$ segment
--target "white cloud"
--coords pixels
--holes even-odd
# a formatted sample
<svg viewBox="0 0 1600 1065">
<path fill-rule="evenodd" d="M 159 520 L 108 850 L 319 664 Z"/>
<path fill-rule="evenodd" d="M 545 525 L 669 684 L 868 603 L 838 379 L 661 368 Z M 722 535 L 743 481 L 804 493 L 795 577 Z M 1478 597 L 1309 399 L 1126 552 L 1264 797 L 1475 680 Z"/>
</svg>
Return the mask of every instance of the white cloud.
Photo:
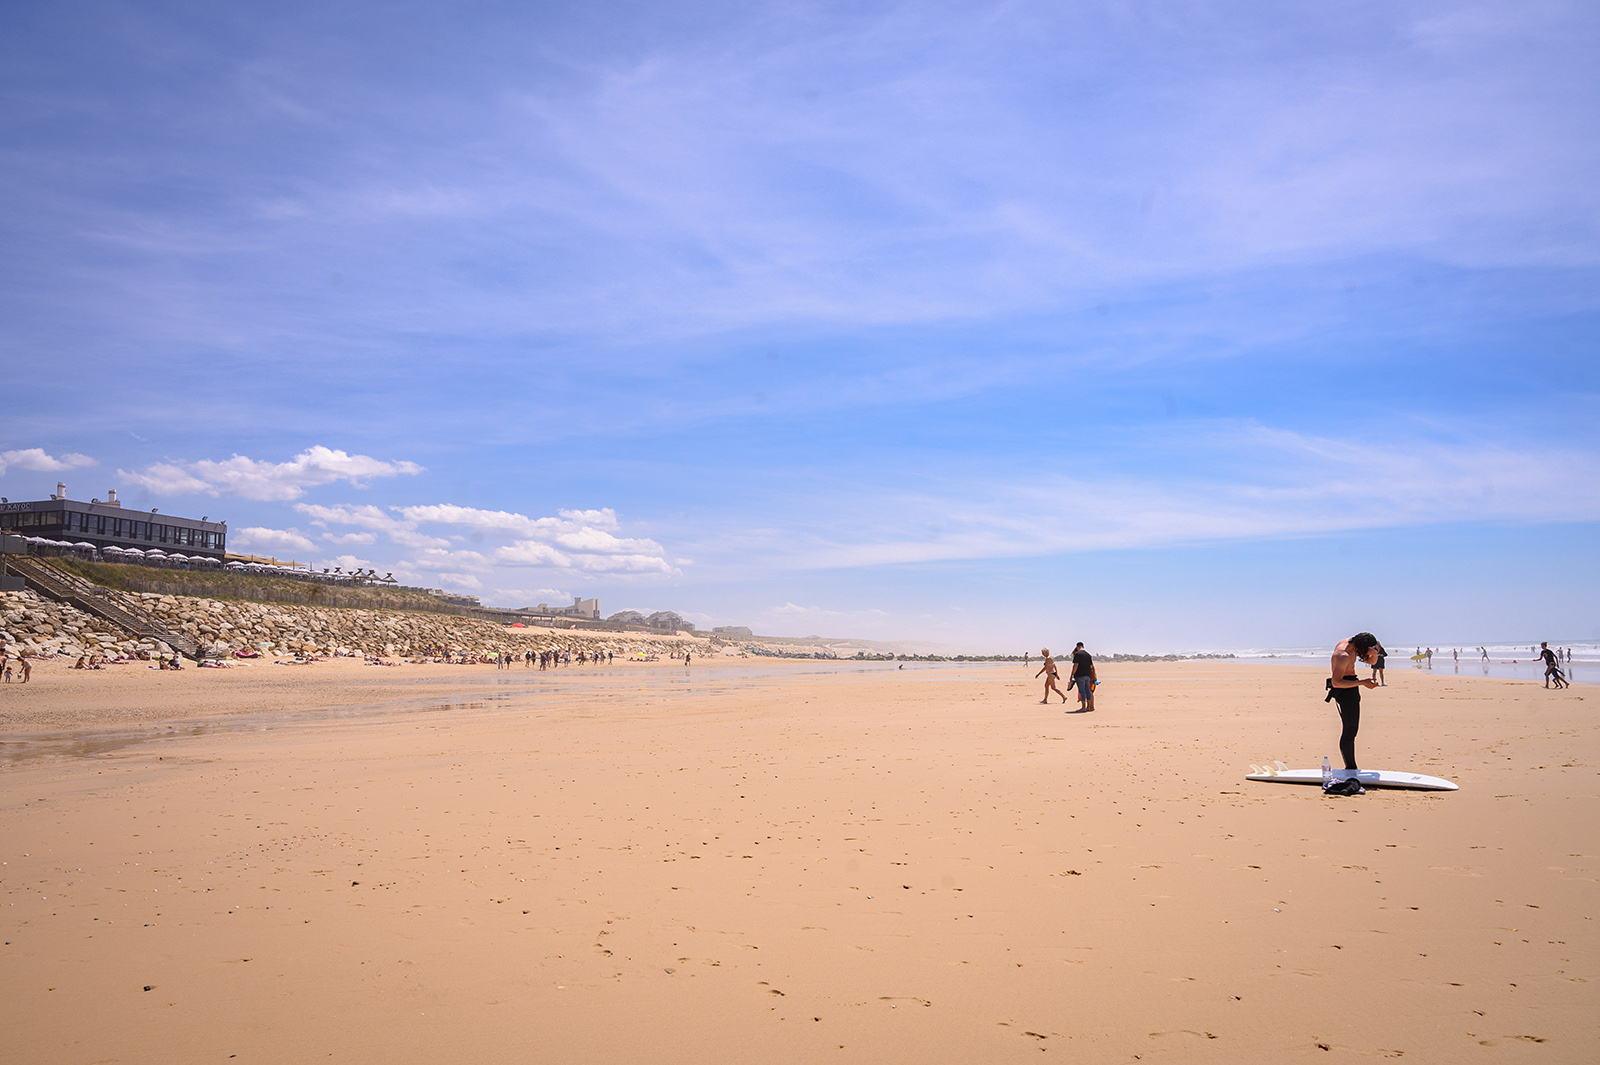
<svg viewBox="0 0 1600 1065">
<path fill-rule="evenodd" d="M 411 528 L 419 524 L 438 524 L 469 528 L 477 532 L 508 537 L 513 543 L 496 548 L 493 558 L 506 565 L 550 567 L 592 574 L 638 575 L 675 573 L 660 544 L 649 538 L 625 538 L 614 534 L 621 527 L 614 509 L 559 510 L 559 517 L 533 518 L 516 512 L 483 510 L 448 504 L 393 507 Z"/>
<path fill-rule="evenodd" d="M 473 590 L 480 590 L 483 586 L 482 582 L 477 577 L 470 574 L 460 573 L 441 572 L 437 575 L 441 584 L 447 587 L 461 588 Z"/>
<path fill-rule="evenodd" d="M 376 534 L 369 532 L 351 533 L 339 535 L 328 533 L 323 534 L 322 538 L 324 542 L 339 545 L 351 546 L 360 545 L 370 545 L 376 543 Z"/>
<path fill-rule="evenodd" d="M 248 551 L 283 551 L 310 552 L 316 550 L 316 545 L 306 536 L 294 529 L 284 530 L 262 527 L 247 527 L 230 531 L 229 545 Z"/>
<path fill-rule="evenodd" d="M 75 453 L 64 453 L 58 457 L 52 456 L 40 448 L 0 451 L 0 476 L 10 467 L 39 472 L 60 472 L 72 469 L 96 465 L 96 460 L 86 455 Z"/>
<path fill-rule="evenodd" d="M 416 532 L 416 522 L 397 519 L 381 508 L 371 505 L 340 504 L 329 506 L 313 504 L 296 504 L 294 509 L 309 517 L 318 525 L 352 525 L 388 535 L 393 541 L 403 546 L 420 549 L 449 547 L 449 540 Z"/>
<path fill-rule="evenodd" d="M 357 488 L 363 488 L 365 479 L 421 474 L 423 467 L 410 461 L 386 461 L 316 445 L 288 461 L 279 463 L 256 460 L 236 454 L 226 461 L 201 460 L 189 463 L 156 463 L 141 472 L 117 471 L 123 479 L 161 494 L 193 494 L 226 495 L 261 501 L 287 501 L 302 497 L 306 488 L 344 481 Z"/>
<path fill-rule="evenodd" d="M 348 554 L 343 554 L 322 561 L 320 565 L 328 568 L 339 567 L 346 570 L 369 568 L 372 564 L 368 559 L 361 558 Z"/>
</svg>

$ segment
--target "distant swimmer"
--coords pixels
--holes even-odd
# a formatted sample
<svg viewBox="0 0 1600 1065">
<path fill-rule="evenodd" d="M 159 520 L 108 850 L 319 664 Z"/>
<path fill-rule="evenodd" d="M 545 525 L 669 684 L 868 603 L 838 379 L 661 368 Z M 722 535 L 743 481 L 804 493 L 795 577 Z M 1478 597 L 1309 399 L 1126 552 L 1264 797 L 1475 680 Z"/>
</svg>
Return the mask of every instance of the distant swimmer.
<svg viewBox="0 0 1600 1065">
<path fill-rule="evenodd" d="M 1094 712 L 1094 689 L 1098 682 L 1093 660 L 1081 642 L 1077 642 L 1073 654 L 1073 672 L 1069 681 L 1077 686 L 1081 711 Z"/>
<path fill-rule="evenodd" d="M 1360 722 L 1360 691 L 1361 687 L 1374 688 L 1380 685 L 1374 679 L 1361 680 L 1355 672 L 1357 662 L 1375 663 L 1380 652 L 1380 644 L 1372 634 L 1363 632 L 1341 641 L 1335 646 L 1331 661 L 1331 677 L 1326 681 L 1327 695 L 1324 700 L 1337 702 L 1342 724 L 1339 746 L 1345 769 L 1353 771 L 1358 769 L 1355 752 L 1355 741 Z"/>
<path fill-rule="evenodd" d="M 1036 679 L 1043 674 L 1045 678 L 1044 698 L 1039 701 L 1043 704 L 1048 704 L 1051 691 L 1061 696 L 1063 704 L 1067 701 L 1067 696 L 1057 687 L 1058 675 L 1058 667 L 1048 648 L 1043 648 L 1041 652 L 1043 656 L 1043 665 L 1036 675 Z"/>
<path fill-rule="evenodd" d="M 1490 662 L 1490 657 L 1487 651 L 1486 647 L 1480 646 L 1481 658 L 1483 662 Z"/>
</svg>

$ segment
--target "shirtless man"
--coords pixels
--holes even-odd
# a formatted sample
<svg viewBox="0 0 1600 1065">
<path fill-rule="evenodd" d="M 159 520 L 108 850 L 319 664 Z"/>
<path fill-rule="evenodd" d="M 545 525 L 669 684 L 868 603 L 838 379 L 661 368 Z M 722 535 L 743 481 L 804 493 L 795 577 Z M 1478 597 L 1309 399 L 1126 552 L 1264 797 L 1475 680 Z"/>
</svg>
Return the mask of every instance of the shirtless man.
<svg viewBox="0 0 1600 1065">
<path fill-rule="evenodd" d="M 1325 701 L 1336 701 L 1343 726 L 1339 744 L 1345 770 L 1358 770 L 1355 754 L 1355 741 L 1360 721 L 1360 688 L 1377 688 L 1378 682 L 1372 679 L 1362 680 L 1355 673 L 1357 661 L 1374 664 L 1380 651 L 1377 639 L 1370 633 L 1360 633 L 1338 643 L 1334 649 L 1331 661 L 1331 676 L 1327 682 L 1328 692 Z"/>
<path fill-rule="evenodd" d="M 1036 680 L 1040 675 L 1045 675 L 1045 681 L 1044 698 L 1039 701 L 1043 704 L 1049 702 L 1049 694 L 1053 691 L 1060 695 L 1064 704 L 1067 700 L 1067 696 L 1057 687 L 1058 675 L 1058 668 L 1048 648 L 1042 648 L 1041 653 L 1045 662 L 1036 675 Z"/>
</svg>

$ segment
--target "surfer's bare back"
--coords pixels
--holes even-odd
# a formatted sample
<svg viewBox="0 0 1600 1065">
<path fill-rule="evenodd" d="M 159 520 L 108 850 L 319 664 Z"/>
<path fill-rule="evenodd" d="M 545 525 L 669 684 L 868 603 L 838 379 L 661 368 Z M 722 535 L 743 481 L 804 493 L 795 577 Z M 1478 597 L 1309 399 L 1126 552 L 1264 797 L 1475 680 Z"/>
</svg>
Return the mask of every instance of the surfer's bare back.
<svg viewBox="0 0 1600 1065">
<path fill-rule="evenodd" d="M 1331 675 L 1327 682 L 1328 694 L 1324 700 L 1337 702 L 1342 723 L 1342 731 L 1339 744 L 1345 770 L 1356 770 L 1355 739 L 1360 724 L 1360 688 L 1378 688 L 1377 680 L 1361 680 L 1355 672 L 1357 662 L 1375 663 L 1381 646 L 1371 633 L 1359 633 L 1338 643 L 1334 649 L 1331 662 Z"/>
</svg>

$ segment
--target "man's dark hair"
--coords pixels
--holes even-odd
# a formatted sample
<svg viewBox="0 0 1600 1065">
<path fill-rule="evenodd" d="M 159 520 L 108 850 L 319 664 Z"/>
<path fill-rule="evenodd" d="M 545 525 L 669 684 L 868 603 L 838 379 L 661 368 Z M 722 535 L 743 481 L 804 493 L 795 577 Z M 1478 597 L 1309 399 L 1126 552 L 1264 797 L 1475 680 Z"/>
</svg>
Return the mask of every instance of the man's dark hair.
<svg viewBox="0 0 1600 1065">
<path fill-rule="evenodd" d="M 1075 649 L 1081 649 L 1084 647 L 1084 643 L 1080 641 L 1076 643 Z"/>
<path fill-rule="evenodd" d="M 1357 652 L 1359 656 L 1364 656 L 1370 649 L 1378 644 L 1378 640 L 1370 633 L 1363 632 L 1351 637 L 1349 643 Z"/>
</svg>

